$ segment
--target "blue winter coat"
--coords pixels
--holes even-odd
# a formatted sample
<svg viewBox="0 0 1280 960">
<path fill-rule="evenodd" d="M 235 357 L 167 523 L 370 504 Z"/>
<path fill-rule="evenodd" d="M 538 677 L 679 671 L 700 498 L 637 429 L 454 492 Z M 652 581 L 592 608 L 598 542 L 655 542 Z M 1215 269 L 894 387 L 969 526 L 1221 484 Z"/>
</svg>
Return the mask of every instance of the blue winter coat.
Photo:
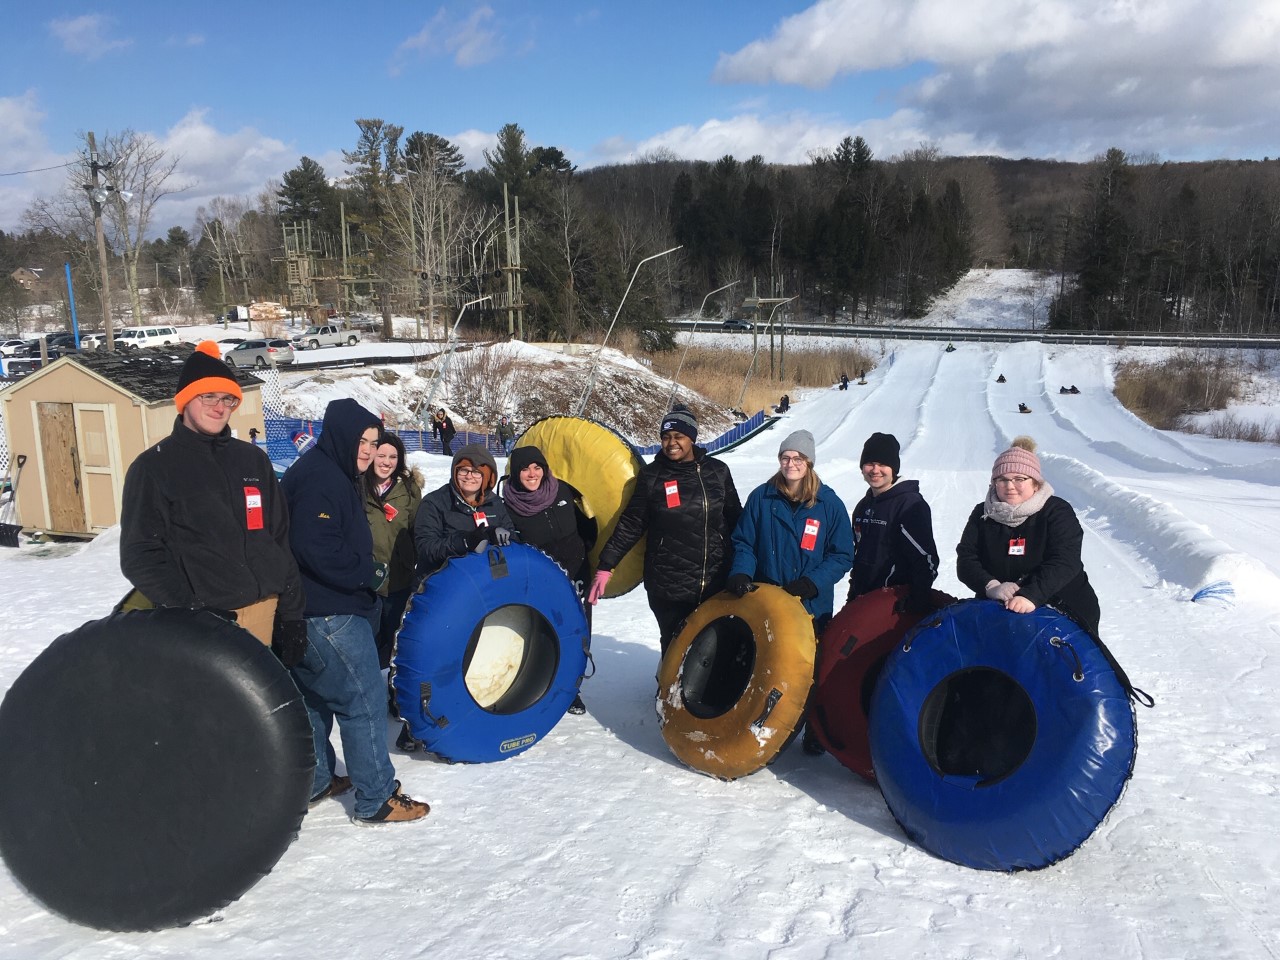
<svg viewBox="0 0 1280 960">
<path fill-rule="evenodd" d="M 360 437 L 370 427 L 382 428 L 378 418 L 351 399 L 332 400 L 326 409 L 319 441 L 286 470 L 281 483 L 290 511 L 290 544 L 300 570 L 305 594 L 305 617 L 319 617 L 349 614 L 368 617 L 376 607 L 377 595 L 368 585 L 374 572 L 373 541 L 366 515 L 356 459 Z"/>
<path fill-rule="evenodd" d="M 802 577 L 808 578 L 818 589 L 817 597 L 804 601 L 805 609 L 816 618 L 833 615 L 834 587 L 852 567 L 853 543 L 850 517 L 844 504 L 830 487 L 821 484 L 815 504 L 811 507 L 788 501 L 770 480 L 751 492 L 733 535 L 734 558 L 730 574 L 746 573 L 755 581 L 783 585 Z M 817 520 L 818 527 L 813 549 L 802 549 L 806 521 Z"/>
</svg>

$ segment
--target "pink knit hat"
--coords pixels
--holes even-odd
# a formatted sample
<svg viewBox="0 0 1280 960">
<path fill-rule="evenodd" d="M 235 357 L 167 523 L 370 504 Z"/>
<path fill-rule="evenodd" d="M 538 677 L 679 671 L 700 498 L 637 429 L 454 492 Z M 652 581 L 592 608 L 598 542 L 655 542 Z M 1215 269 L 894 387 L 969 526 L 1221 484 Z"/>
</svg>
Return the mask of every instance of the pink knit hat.
<svg viewBox="0 0 1280 960">
<path fill-rule="evenodd" d="M 1030 437 L 1018 436 L 1013 442 L 1010 448 L 999 454 L 994 463 L 991 475 L 993 482 L 998 476 L 1013 475 L 1023 475 L 1043 483 L 1040 461 L 1035 452 L 1035 442 Z"/>
</svg>

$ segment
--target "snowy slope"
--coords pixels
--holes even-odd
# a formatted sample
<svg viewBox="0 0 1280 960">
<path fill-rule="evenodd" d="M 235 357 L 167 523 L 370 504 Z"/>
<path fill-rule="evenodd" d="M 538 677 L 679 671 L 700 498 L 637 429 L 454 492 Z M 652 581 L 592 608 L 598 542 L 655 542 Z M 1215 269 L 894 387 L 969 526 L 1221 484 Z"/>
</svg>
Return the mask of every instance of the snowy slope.
<svg viewBox="0 0 1280 960">
<path fill-rule="evenodd" d="M 743 495 L 773 472 L 778 444 L 790 429 L 809 428 L 818 440 L 818 470 L 850 506 L 862 493 L 856 462 L 864 439 L 878 429 L 902 439 L 904 475 L 918 479 L 932 505 L 944 569 L 938 587 L 958 594 L 953 549 L 968 512 L 983 494 L 993 454 L 1020 432 L 1039 440 L 1048 479 L 1077 507 L 1085 527 L 1084 561 L 1102 601 L 1104 637 L 1137 684 L 1157 697 L 1157 709 L 1138 711 L 1140 744 L 1134 780 L 1112 815 L 1074 857 L 1044 871 L 1011 875 L 976 872 L 937 860 L 905 839 L 876 791 L 827 757 L 809 758 L 791 749 L 767 770 L 731 784 L 713 780 L 680 766 L 661 741 L 653 706 L 658 635 L 641 590 L 601 604 L 594 619 L 597 674 L 583 686 L 589 715 L 565 718 L 542 744 L 502 764 L 450 766 L 392 754 L 407 789 L 432 801 L 433 813 L 422 825 L 371 830 L 353 829 L 343 802 L 327 801 L 307 816 L 300 836 L 271 874 L 212 922 L 148 935 L 101 934 L 54 918 L 0 873 L 0 958 L 290 957 L 583 958 L 1079 957 L 1276 958 L 1280 953 L 1273 901 L 1280 878 L 1280 845 L 1273 830 L 1280 769 L 1275 689 L 1280 685 L 1280 450 L 1225 441 L 1187 440 L 1151 430 L 1119 409 L 1105 388 L 1105 364 L 1096 356 L 1033 344 L 963 345 L 946 355 L 934 345 L 901 342 L 860 388 L 806 392 L 774 429 L 725 455 Z M 0 625 L 0 690 L 57 634 L 105 613 L 122 592 L 114 532 L 89 543 L 0 551 L 8 614 Z M 1189 602 L 1195 590 L 1225 576 L 1234 582 L 1234 603 Z M 444 458 L 414 454 L 433 488 L 446 477 Z M 1085 393 L 1058 398 L 1057 387 L 1074 381 Z"/>
</svg>

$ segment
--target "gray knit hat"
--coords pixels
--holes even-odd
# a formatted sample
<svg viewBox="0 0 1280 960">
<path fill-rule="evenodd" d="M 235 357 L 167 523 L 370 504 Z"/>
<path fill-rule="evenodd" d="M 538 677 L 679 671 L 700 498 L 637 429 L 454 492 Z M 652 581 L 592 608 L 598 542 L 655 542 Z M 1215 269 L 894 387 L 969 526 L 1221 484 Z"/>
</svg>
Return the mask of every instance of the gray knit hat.
<svg viewBox="0 0 1280 960">
<path fill-rule="evenodd" d="M 784 439 L 780 445 L 778 453 L 779 457 L 787 450 L 796 452 L 804 456 L 811 465 L 816 463 L 815 441 L 812 433 L 806 430 L 798 430 L 793 432 Z"/>
</svg>

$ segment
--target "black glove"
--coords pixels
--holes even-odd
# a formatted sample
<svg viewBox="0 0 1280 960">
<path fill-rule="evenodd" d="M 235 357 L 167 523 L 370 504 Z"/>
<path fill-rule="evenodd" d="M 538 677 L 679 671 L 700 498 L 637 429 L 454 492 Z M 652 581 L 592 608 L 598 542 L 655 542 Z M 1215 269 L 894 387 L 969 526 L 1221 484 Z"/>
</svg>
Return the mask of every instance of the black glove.
<svg viewBox="0 0 1280 960">
<path fill-rule="evenodd" d="M 808 577 L 801 577 L 786 584 L 783 588 L 786 592 L 795 596 L 803 600 L 811 599 L 817 596 L 818 590 L 815 584 Z"/>
<path fill-rule="evenodd" d="M 306 620 L 289 620 L 287 621 L 277 621 L 272 637 L 272 651 L 286 668 L 292 668 L 301 663 L 305 655 L 308 645 Z"/>
<path fill-rule="evenodd" d="M 373 572 L 366 584 L 367 587 L 375 592 L 379 590 L 387 580 L 388 574 L 388 564 L 376 562 L 374 566 Z"/>
<path fill-rule="evenodd" d="M 893 609 L 895 613 L 908 613 L 920 615 L 925 615 L 935 612 L 938 608 L 931 598 L 927 590 L 917 591 L 913 589 L 905 596 L 899 599 L 895 604 Z"/>
<path fill-rule="evenodd" d="M 235 611 L 225 609 L 209 607 L 198 608 L 231 623 L 238 623 L 238 616 Z"/>
<path fill-rule="evenodd" d="M 479 526 L 464 533 L 464 539 L 467 549 L 482 552 L 483 546 L 489 542 L 490 534 L 490 528 L 483 526 Z"/>
<path fill-rule="evenodd" d="M 511 543 L 512 537 L 511 531 L 504 527 L 499 526 L 491 529 L 490 542 L 502 547 L 508 546 Z"/>
<path fill-rule="evenodd" d="M 752 581 L 750 576 L 744 573 L 739 573 L 729 576 L 725 584 L 725 590 L 740 598 L 755 589 L 755 585 Z"/>
</svg>

